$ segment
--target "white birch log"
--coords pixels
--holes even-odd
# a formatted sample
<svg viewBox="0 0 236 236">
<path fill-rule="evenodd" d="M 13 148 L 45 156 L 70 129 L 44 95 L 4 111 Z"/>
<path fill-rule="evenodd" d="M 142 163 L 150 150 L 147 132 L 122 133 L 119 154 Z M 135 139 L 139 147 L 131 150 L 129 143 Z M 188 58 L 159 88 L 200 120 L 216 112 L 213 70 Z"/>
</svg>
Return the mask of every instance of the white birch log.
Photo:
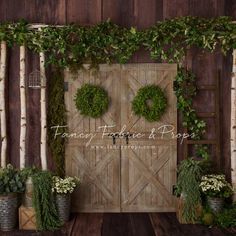
<svg viewBox="0 0 236 236">
<path fill-rule="evenodd" d="M 25 66 L 25 45 L 21 45 L 23 46 L 20 46 L 20 106 L 21 110 L 20 131 L 20 168 L 24 168 L 25 167 L 26 153 L 26 141 L 25 143 L 26 135 L 26 93 L 25 88 L 26 82 L 25 75 L 26 77 Z"/>
<path fill-rule="evenodd" d="M 231 145 L 231 176 L 232 184 L 234 189 L 234 193 L 233 200 L 236 201 L 236 50 L 234 50 L 233 53 L 233 66 L 232 70 L 231 89 L 231 141 L 230 139 Z"/>
<path fill-rule="evenodd" d="M 41 111 L 41 141 L 40 150 L 41 166 L 43 170 L 47 170 L 47 155 L 46 150 L 47 130 L 47 125 L 46 106 L 46 82 L 45 63 L 45 54 L 42 52 L 40 52 L 40 74 L 42 78 L 41 79 L 41 95 L 40 99 Z"/>
<path fill-rule="evenodd" d="M 1 43 L 1 50 L 0 69 L 0 110 L 1 130 L 1 167 L 6 167 L 6 161 L 7 143 L 6 122 L 5 95 L 5 90 L 6 70 L 6 52 L 7 48 L 6 43 L 7 42 L 3 41 Z"/>
</svg>

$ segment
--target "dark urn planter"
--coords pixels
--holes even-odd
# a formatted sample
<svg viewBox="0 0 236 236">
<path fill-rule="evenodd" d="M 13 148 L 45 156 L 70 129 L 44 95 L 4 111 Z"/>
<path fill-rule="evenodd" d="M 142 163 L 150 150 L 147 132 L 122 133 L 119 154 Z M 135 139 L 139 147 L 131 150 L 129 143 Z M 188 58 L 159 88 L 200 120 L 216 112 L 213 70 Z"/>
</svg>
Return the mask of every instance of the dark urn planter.
<svg viewBox="0 0 236 236">
<path fill-rule="evenodd" d="M 16 193 L 9 193 L 11 194 L 0 195 L 0 229 L 3 231 L 8 231 L 12 230 L 16 227 L 18 214 L 18 198 Z"/>
</svg>

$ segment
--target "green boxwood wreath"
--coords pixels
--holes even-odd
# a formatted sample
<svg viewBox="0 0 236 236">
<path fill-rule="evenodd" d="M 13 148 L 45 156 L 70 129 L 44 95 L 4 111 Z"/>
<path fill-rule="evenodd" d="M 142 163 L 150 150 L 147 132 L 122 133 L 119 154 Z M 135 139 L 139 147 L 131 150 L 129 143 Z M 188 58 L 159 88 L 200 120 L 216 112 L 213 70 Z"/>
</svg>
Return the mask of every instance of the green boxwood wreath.
<svg viewBox="0 0 236 236">
<path fill-rule="evenodd" d="M 137 94 L 132 102 L 132 109 L 136 115 L 142 116 L 147 120 L 151 122 L 156 121 L 158 121 L 164 113 L 166 109 L 167 105 L 167 99 L 164 93 L 160 87 L 156 85 L 148 85 L 139 89 Z"/>
<path fill-rule="evenodd" d="M 102 87 L 95 85 L 89 84 L 85 84 L 80 88 L 78 89 L 75 98 L 76 107 L 80 112 L 82 115 L 87 116 L 94 118 L 97 118 L 101 116 L 107 111 L 109 104 L 109 98 L 107 93 Z"/>
</svg>

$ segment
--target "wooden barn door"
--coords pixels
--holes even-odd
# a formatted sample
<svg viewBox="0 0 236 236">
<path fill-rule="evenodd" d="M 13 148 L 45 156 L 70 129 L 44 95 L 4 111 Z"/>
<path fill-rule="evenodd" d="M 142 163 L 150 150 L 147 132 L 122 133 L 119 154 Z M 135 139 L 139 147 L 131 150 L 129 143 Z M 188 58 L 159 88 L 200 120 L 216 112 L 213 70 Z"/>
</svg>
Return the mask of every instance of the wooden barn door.
<svg viewBox="0 0 236 236">
<path fill-rule="evenodd" d="M 65 98 L 66 108 L 68 112 L 67 116 L 68 132 L 74 134 L 93 134 L 97 135 L 92 140 L 86 147 L 87 139 L 77 138 L 69 138 L 66 147 L 66 154 L 65 158 L 66 164 L 66 174 L 73 176 L 79 176 L 82 182 L 77 192 L 73 194 L 72 207 L 73 211 L 92 212 L 103 212 L 107 211 L 116 212 L 120 212 L 120 148 L 116 149 L 108 149 L 106 145 L 112 145 L 112 139 L 108 137 L 101 139 L 102 129 L 98 128 L 105 125 L 116 125 L 115 129 L 109 129 L 114 131 L 120 129 L 120 67 L 116 65 L 111 66 L 101 65 L 99 73 L 79 71 L 77 78 L 72 79 L 73 75 L 66 70 L 65 77 L 68 88 L 68 90 L 65 94 Z M 76 109 L 74 100 L 77 89 L 84 83 L 90 83 L 100 85 L 107 90 L 112 103 L 107 113 L 102 118 L 94 119 L 82 116 Z"/>
<path fill-rule="evenodd" d="M 173 80 L 176 74 L 176 65 L 160 64 L 131 64 L 123 66 L 115 65 L 101 65 L 99 73 L 95 74 L 91 72 L 80 72 L 75 80 L 71 80 L 72 75 L 67 71 L 65 77 L 68 84 L 68 90 L 65 94 L 66 105 L 68 112 L 68 119 L 69 133 L 82 133 L 84 134 L 93 133 L 97 134 L 88 147 L 86 146 L 87 140 L 81 139 L 69 138 L 66 147 L 66 174 L 80 176 L 82 183 L 78 191 L 74 193 L 72 207 L 74 211 L 91 212 L 140 212 L 163 211 L 175 211 L 174 197 L 172 195 L 172 188 L 176 181 L 176 164 L 177 160 L 176 139 L 172 138 L 171 134 L 167 134 L 162 137 L 157 134 L 155 139 L 150 139 L 149 134 L 154 127 L 157 132 L 159 127 L 166 125 L 172 125 L 176 128 L 177 117 L 176 106 L 176 98 L 173 91 Z M 148 84 L 157 84 L 164 90 L 168 99 L 168 109 L 159 122 L 148 122 L 144 119 L 134 115 L 131 108 L 131 102 L 138 89 Z M 96 119 L 91 119 L 86 117 L 82 117 L 76 109 L 74 103 L 74 96 L 78 88 L 85 83 L 92 83 L 99 84 L 105 88 L 108 92 L 111 102 L 109 110 L 102 118 Z M 126 139 L 116 139 L 116 148 L 110 149 L 109 147 L 113 144 L 112 139 L 108 137 L 101 139 L 101 130 L 97 127 L 106 125 L 116 125 L 108 130 L 111 132 L 119 132 L 126 125 L 126 132 L 135 133 L 141 133 L 146 135 L 142 139 L 138 138 Z"/>
<path fill-rule="evenodd" d="M 161 135 L 160 132 L 164 131 L 164 127 L 169 130 L 172 127 L 164 125 L 172 125 L 176 130 L 177 126 L 176 97 L 173 91 L 173 80 L 176 74 L 176 66 L 164 64 L 146 64 L 132 65 L 123 65 L 121 76 L 122 79 L 121 84 L 121 123 L 126 125 L 128 130 L 131 134 L 140 133 L 145 134 L 144 138 L 133 138 L 129 140 L 127 149 L 127 144 L 123 139 L 121 153 L 121 205 L 122 211 L 131 212 L 175 211 L 175 201 L 172 195 L 172 188 L 176 181 L 177 146 L 176 139 L 172 138 L 171 133 Z M 142 87 L 149 84 L 156 84 L 164 90 L 168 100 L 168 107 L 165 113 L 158 122 L 148 122 L 143 118 L 137 117 L 132 111 L 131 103 L 138 90 Z M 154 128 L 155 139 L 150 134 Z"/>
</svg>

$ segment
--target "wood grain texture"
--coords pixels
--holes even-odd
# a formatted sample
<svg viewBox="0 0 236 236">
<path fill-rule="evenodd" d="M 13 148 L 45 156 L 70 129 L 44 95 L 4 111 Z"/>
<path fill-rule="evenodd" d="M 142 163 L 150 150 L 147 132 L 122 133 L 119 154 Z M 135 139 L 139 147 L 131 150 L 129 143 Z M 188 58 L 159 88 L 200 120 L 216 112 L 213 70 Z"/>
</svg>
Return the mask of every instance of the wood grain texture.
<svg viewBox="0 0 236 236">
<path fill-rule="evenodd" d="M 6 1 L 0 1 L 0 21 L 5 21 L 6 19 Z"/>
<path fill-rule="evenodd" d="M 121 155 L 121 207 L 123 212 L 175 212 L 175 199 L 172 195 L 172 188 L 176 181 L 176 152 L 175 143 L 173 146 L 164 144 L 150 144 L 149 141 L 145 142 L 137 141 L 129 141 L 130 146 L 139 146 L 148 147 L 149 145 L 156 148 L 155 149 L 131 150 L 130 148 L 122 150 Z"/>
<path fill-rule="evenodd" d="M 163 19 L 169 19 L 182 16 L 186 16 L 189 15 L 189 1 L 187 0 L 172 0 L 174 1 L 167 0 L 163 0 Z"/>
<path fill-rule="evenodd" d="M 113 22 L 119 25 L 122 25 L 122 20 L 121 22 L 122 16 L 122 2 L 123 4 L 122 0 L 103 0 L 102 9 L 102 20 L 105 21 L 109 19 Z"/>
<path fill-rule="evenodd" d="M 36 215 L 35 211 L 33 207 L 27 207 L 21 206 L 19 209 L 19 229 L 24 230 L 35 230 L 37 229 L 36 222 Z"/>
<path fill-rule="evenodd" d="M 13 47 L 13 48 L 9 50 L 9 59 L 7 63 L 8 63 L 8 93 L 7 91 L 8 97 L 8 121 L 7 119 L 8 124 L 7 129 L 8 137 L 8 147 L 9 147 L 8 151 L 9 155 L 8 160 L 10 162 L 15 166 L 19 166 L 19 149 L 20 127 L 20 105 L 19 72 L 19 48 L 17 47 Z"/>
<path fill-rule="evenodd" d="M 151 141 L 148 137 L 153 128 L 157 129 L 164 125 L 173 125 L 176 134 L 177 121 L 176 100 L 173 89 L 173 81 L 177 71 L 176 65 L 158 64 L 127 64 L 122 67 L 121 78 L 122 76 L 121 95 L 121 124 L 126 125 L 127 129 L 130 133 L 137 133 L 148 134 L 142 140 L 133 138 L 129 140 L 129 145 L 135 147 L 141 147 L 136 149 L 124 148 L 121 151 L 121 205 L 122 211 L 132 212 L 169 211 L 175 211 L 175 203 L 172 194 L 172 187 L 175 183 L 176 179 L 176 164 L 177 160 L 176 155 L 176 140 L 169 134 L 162 138 L 157 138 Z M 131 106 L 133 98 L 137 93 L 138 89 L 149 84 L 155 84 L 162 88 L 165 93 L 168 100 L 168 108 L 165 113 L 158 122 L 147 122 L 144 118 L 136 116 L 133 112 Z M 122 145 L 126 146 L 125 140 L 122 140 Z"/>
<path fill-rule="evenodd" d="M 176 114 L 177 110 L 176 105 L 177 101 L 173 89 L 173 82 L 177 72 L 177 68 L 176 64 L 166 64 L 148 63 L 146 64 L 142 63 L 137 64 L 130 64 L 122 65 L 121 76 L 121 92 L 120 96 L 122 97 L 121 102 L 121 121 L 122 125 L 126 125 L 128 131 L 133 132 L 141 132 L 148 133 L 154 127 L 158 127 L 166 124 L 170 124 L 176 127 Z M 163 90 L 167 97 L 168 103 L 167 109 L 163 115 L 158 122 L 150 122 L 146 121 L 143 117 L 136 116 L 132 110 L 132 101 L 136 95 L 139 89 L 144 86 L 150 84 L 154 84 L 158 86 Z"/>
<path fill-rule="evenodd" d="M 24 0 L 25 2 L 25 16 L 26 20 L 27 20 L 34 23 L 57 24 L 65 24 L 66 22 L 66 0 Z"/>
<path fill-rule="evenodd" d="M 236 18 L 236 2 L 233 0 L 226 0 L 225 3 L 225 15 L 231 16 L 235 21 Z"/>
<path fill-rule="evenodd" d="M 206 236 L 215 235 L 213 236 L 218 235 L 218 236 L 222 235 L 231 235 L 230 232 L 226 232 L 222 230 L 215 228 L 210 229 L 202 225 L 192 224 L 179 224 L 175 214 L 173 213 L 151 213 L 150 216 L 151 221 L 156 235 L 161 236 L 170 236 L 195 235 L 208 235 Z"/>
<path fill-rule="evenodd" d="M 23 19 L 25 16 L 25 0 L 20 1 L 10 0 L 4 0 L 1 2 L 5 2 L 5 20 L 14 21 L 18 21 L 16 20 Z"/>
<path fill-rule="evenodd" d="M 218 123 L 221 123 L 221 119 L 218 115 L 220 113 L 218 108 L 218 104 L 216 104 L 216 100 L 219 100 L 219 96 L 220 91 L 216 91 L 217 87 L 217 81 L 219 70 L 222 71 L 222 56 L 221 52 L 217 51 L 213 53 L 203 52 L 197 49 L 192 49 L 187 59 L 191 65 L 191 69 L 197 77 L 196 83 L 199 90 L 197 95 L 194 99 L 194 106 L 197 112 L 214 112 L 218 116 L 214 116 L 210 118 L 201 118 L 207 123 L 206 132 L 202 138 L 206 140 L 208 139 L 214 140 L 218 140 L 221 132 L 217 132 L 220 128 Z M 222 157 L 219 152 L 212 152 L 211 156 L 216 168 L 219 170 L 222 169 Z M 221 145 L 217 142 L 218 149 L 221 150 Z M 221 80 L 224 78 L 220 78 Z"/>
<path fill-rule="evenodd" d="M 40 141 L 39 143 L 40 137 L 40 90 L 36 89 L 31 89 L 27 86 L 26 90 L 27 102 L 27 121 L 26 154 L 26 166 L 39 166 L 41 165 L 40 160 Z M 27 82 L 30 74 L 31 73 L 39 68 L 39 60 L 38 55 L 35 54 L 27 50 L 26 63 L 26 70 Z"/>
<path fill-rule="evenodd" d="M 82 213 L 77 214 L 73 214 L 70 221 L 65 224 L 60 230 L 52 232 L 39 231 L 41 232 L 34 231 L 16 230 L 8 232 L 0 232 L 0 236 L 34 236 L 38 235 L 43 236 L 112 236 L 181 236 L 189 235 L 194 236 L 216 236 L 235 235 L 236 229 L 231 229 L 225 230 L 214 227 L 210 228 L 206 226 L 194 224 L 196 225 L 180 225 L 174 213 L 154 213 L 150 214 L 138 213 L 123 213 L 119 214 L 111 213 L 98 214 Z"/>
<path fill-rule="evenodd" d="M 202 0 L 190 0 L 189 3 L 189 13 L 194 16 L 209 18 L 218 16 L 226 14 L 225 13 L 225 1 L 223 0 L 209 0 L 206 5 L 206 1 Z"/>
<path fill-rule="evenodd" d="M 66 148 L 66 174 L 78 176 L 82 179 L 82 183 L 78 191 L 74 193 L 74 200 L 72 205 L 73 211 L 94 212 L 102 212 L 109 211 L 120 212 L 120 149 L 110 149 L 106 146 L 112 145 L 112 138 L 108 137 L 102 138 L 103 128 L 99 128 L 105 125 L 115 127 L 105 131 L 105 133 L 120 130 L 120 71 L 120 65 L 115 65 L 109 66 L 101 64 L 99 73 L 95 74 L 92 72 L 78 72 L 76 81 L 71 79 L 72 75 L 69 71 L 65 71 L 65 80 L 68 84 L 68 90 L 65 94 L 65 100 L 67 113 L 68 129 L 69 133 L 86 134 L 92 134 L 96 135 L 86 147 L 87 139 L 69 139 Z M 90 83 L 99 85 L 105 88 L 108 93 L 110 104 L 108 111 L 100 118 L 95 119 L 82 116 L 75 107 L 74 98 L 78 88 L 87 83 Z M 98 149 L 93 148 L 98 145 Z M 116 145 L 119 145 L 118 140 Z"/>
<path fill-rule="evenodd" d="M 66 9 L 67 15 L 66 19 L 67 23 L 77 23 L 86 25 L 95 24 L 101 21 L 102 19 L 102 0 L 69 0 L 71 1 L 67 1 L 67 4 Z"/>
<path fill-rule="evenodd" d="M 72 229 L 72 230 L 69 235 L 72 236 L 76 236 L 80 235 L 87 236 L 99 236 L 101 235 L 103 219 L 103 215 L 102 213 L 84 214 L 81 213 L 76 216 L 76 218 L 75 222 Z"/>
<path fill-rule="evenodd" d="M 129 1 L 123 0 L 103 0 L 102 5 L 103 9 L 102 10 L 102 14 L 103 20 L 111 19 L 114 22 L 120 25 L 128 27 L 129 26 L 134 26 L 140 29 L 146 28 L 154 24 L 158 21 L 162 21 L 163 5 L 163 0 L 147 0 L 149 1 L 133 0 Z"/>
<path fill-rule="evenodd" d="M 82 182 L 79 188 L 72 194 L 72 212 L 119 212 L 120 210 L 120 150 L 108 150 L 105 145 L 112 145 L 112 139 L 104 140 L 103 141 L 95 140 L 91 142 L 91 146 L 99 146 L 98 150 L 90 146 L 85 147 L 85 144 L 78 144 L 78 142 L 74 145 L 70 144 L 66 146 L 66 174 L 72 176 L 79 176 Z M 103 148 L 99 147 L 103 146 Z"/>
<path fill-rule="evenodd" d="M 231 81 L 231 77 L 230 66 L 232 69 L 232 57 L 230 52 L 227 56 L 223 58 L 223 65 L 220 83 L 220 95 L 221 93 L 220 102 L 221 126 L 221 135 L 222 157 L 222 164 L 224 167 L 225 172 L 228 178 L 229 180 L 230 178 L 230 169 L 231 171 L 230 162 L 230 122 L 231 108 L 230 99 L 231 95 L 230 91 Z"/>
<path fill-rule="evenodd" d="M 66 174 L 78 176 L 82 179 L 82 183 L 78 191 L 74 193 L 73 210 L 87 212 L 104 212 L 108 211 L 112 212 L 129 211 L 137 212 L 160 211 L 175 211 L 175 203 L 172 193 L 172 187 L 176 182 L 176 165 L 177 159 L 176 140 L 170 134 L 150 140 L 149 135 L 152 129 L 156 127 L 156 133 L 158 128 L 164 125 L 172 125 L 175 133 L 177 124 L 176 97 L 173 90 L 173 81 L 177 71 L 177 65 L 159 64 L 129 64 L 125 65 L 100 65 L 100 71 L 95 75 L 91 72 L 86 72 L 82 71 L 77 74 L 77 80 L 71 80 L 72 74 L 68 71 L 65 72 L 65 79 L 68 84 L 68 90 L 65 94 L 68 126 L 69 133 L 86 134 L 96 134 L 89 146 L 86 147 L 87 140 L 69 138 L 66 147 Z M 140 88 L 149 84 L 155 84 L 163 89 L 168 100 L 168 107 L 165 113 L 158 122 L 147 122 L 144 118 L 134 115 L 131 105 L 134 97 Z M 101 118 L 95 119 L 82 116 L 77 110 L 75 106 L 74 99 L 77 89 L 86 83 L 90 83 L 97 84 L 105 88 L 110 98 L 110 105 L 108 110 Z M 124 132 L 137 133 L 141 133 L 146 135 L 142 141 L 139 139 L 130 139 L 130 146 L 138 147 L 137 151 L 130 148 L 122 150 L 122 147 L 127 145 L 124 140 L 117 138 L 116 144 L 116 148 L 109 149 L 108 146 L 112 144 L 112 138 L 107 136 L 103 137 L 103 132 L 119 132 L 124 128 Z M 116 125 L 106 130 L 98 128 L 105 125 L 110 126 Z M 95 150 L 94 146 L 99 146 Z"/>
<path fill-rule="evenodd" d="M 105 236 L 111 235 L 114 236 L 119 236 L 123 235 L 132 236 L 142 236 L 146 235 L 150 236 L 154 236 L 155 234 L 150 221 L 148 214 L 143 213 L 135 214 L 126 214 L 122 213 L 124 214 L 104 214 L 104 218 L 103 223 L 102 230 L 101 234 Z"/>
</svg>

